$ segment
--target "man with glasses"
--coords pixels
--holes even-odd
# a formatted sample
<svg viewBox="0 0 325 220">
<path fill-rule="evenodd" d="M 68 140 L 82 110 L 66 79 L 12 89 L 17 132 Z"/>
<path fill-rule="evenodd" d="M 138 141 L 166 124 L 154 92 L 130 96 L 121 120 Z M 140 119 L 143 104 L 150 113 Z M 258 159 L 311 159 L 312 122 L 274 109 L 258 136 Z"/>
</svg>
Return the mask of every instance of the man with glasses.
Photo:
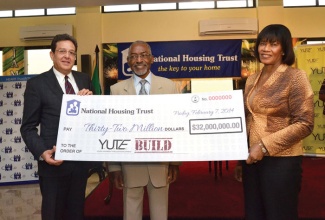
<svg viewBox="0 0 325 220">
<path fill-rule="evenodd" d="M 180 163 L 176 162 L 151 163 L 138 161 L 140 162 L 120 162 L 122 163 L 109 162 L 109 170 L 110 178 L 113 179 L 115 187 L 119 189 L 123 189 L 124 207 L 124 220 L 142 220 L 144 187 L 146 186 L 149 199 L 150 215 L 150 220 L 166 220 L 168 217 L 168 194 L 169 184 L 176 180 L 179 172 L 179 167 Z M 111 95 L 143 95 L 166 94 L 173 94 L 178 93 L 177 87 L 173 81 L 162 77 L 156 76 L 150 71 L 151 64 L 155 61 L 150 47 L 146 42 L 140 41 L 135 41 L 129 48 L 127 61 L 133 72 L 133 76 L 128 79 L 111 86 Z"/>
<path fill-rule="evenodd" d="M 38 167 L 39 181 L 42 198 L 41 216 L 43 220 L 79 220 L 83 219 L 83 212 L 86 186 L 88 177 L 88 172 L 91 167 L 92 163 L 87 162 L 55 160 L 55 154 L 62 99 L 63 94 L 92 95 L 90 78 L 88 74 L 71 70 L 76 60 L 77 43 L 74 38 L 66 34 L 54 36 L 51 45 L 50 56 L 53 62 L 53 66 L 50 70 L 28 80 L 26 85 L 26 89 L 24 95 L 24 105 L 22 126 L 20 130 L 24 141 L 27 147 L 38 161 Z M 38 126 L 40 126 L 40 132 L 38 132 Z"/>
</svg>

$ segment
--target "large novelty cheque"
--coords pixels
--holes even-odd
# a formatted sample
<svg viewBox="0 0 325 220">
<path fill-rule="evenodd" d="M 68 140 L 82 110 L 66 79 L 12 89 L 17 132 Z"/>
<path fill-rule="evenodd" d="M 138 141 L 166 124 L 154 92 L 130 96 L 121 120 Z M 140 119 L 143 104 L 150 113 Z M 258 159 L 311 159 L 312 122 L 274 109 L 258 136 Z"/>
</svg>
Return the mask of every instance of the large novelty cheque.
<svg viewBox="0 0 325 220">
<path fill-rule="evenodd" d="M 66 160 L 99 161 L 200 161 L 227 160 L 245 160 L 248 155 L 247 141 L 242 90 L 207 93 L 138 96 L 134 95 L 108 95 L 104 96 L 96 95 L 91 96 L 63 95 L 61 114 L 55 159 Z"/>
</svg>

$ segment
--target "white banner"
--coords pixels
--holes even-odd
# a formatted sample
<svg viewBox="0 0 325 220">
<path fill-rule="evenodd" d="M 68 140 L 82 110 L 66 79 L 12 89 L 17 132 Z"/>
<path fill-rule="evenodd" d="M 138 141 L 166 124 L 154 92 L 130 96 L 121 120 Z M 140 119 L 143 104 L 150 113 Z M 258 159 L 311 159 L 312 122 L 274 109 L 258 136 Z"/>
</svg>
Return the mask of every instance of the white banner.
<svg viewBox="0 0 325 220">
<path fill-rule="evenodd" d="M 39 178 L 38 173 L 38 166 L 37 162 L 26 146 L 21 136 L 20 131 L 22 120 L 24 101 L 23 95 L 25 91 L 27 80 L 34 76 L 32 75 L 20 75 L 16 76 L 0 76 L 0 83 L 0 143 L 0 185 L 14 184 L 31 183 L 37 182 Z"/>
<path fill-rule="evenodd" d="M 55 159 L 70 160 L 101 161 L 201 161 L 226 160 L 242 160 L 247 158 L 248 152 L 242 90 L 220 92 L 188 94 L 156 95 L 145 95 L 141 96 L 131 95 L 122 95 L 118 96 L 106 95 L 88 96 L 64 95 L 62 104 L 59 131 Z"/>
</svg>

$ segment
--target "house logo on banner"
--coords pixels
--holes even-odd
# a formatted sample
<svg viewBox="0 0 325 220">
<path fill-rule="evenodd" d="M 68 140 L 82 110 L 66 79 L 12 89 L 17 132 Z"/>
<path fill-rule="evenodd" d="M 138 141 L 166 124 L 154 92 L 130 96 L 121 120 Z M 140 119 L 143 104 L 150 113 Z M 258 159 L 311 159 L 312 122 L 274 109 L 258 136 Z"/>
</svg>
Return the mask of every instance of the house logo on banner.
<svg viewBox="0 0 325 220">
<path fill-rule="evenodd" d="M 123 75 L 128 76 L 132 76 L 132 74 L 133 74 L 131 69 L 128 65 L 127 61 L 128 51 L 129 53 L 129 48 L 128 48 L 124 50 L 123 49 L 121 53 L 122 55 L 122 71 Z"/>
<path fill-rule="evenodd" d="M 22 122 L 23 102 L 23 96 L 26 85 L 26 81 L 33 76 L 27 76 L 21 75 L 19 76 L 8 76 L 0 77 L 0 113 L 1 111 L 0 120 L 1 127 L 0 140 L 0 183 L 10 183 L 14 184 L 15 182 L 38 181 L 37 162 L 25 145 L 20 133 L 20 127 Z"/>
</svg>

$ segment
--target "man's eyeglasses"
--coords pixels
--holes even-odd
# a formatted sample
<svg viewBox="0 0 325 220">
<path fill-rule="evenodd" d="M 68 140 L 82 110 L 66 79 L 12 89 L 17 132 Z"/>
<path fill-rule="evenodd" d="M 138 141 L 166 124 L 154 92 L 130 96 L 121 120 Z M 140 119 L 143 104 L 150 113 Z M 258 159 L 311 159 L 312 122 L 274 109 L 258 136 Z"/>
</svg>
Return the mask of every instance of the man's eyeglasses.
<svg viewBox="0 0 325 220">
<path fill-rule="evenodd" d="M 135 54 L 128 56 L 128 59 L 133 61 L 138 59 L 139 58 L 143 59 L 147 59 L 151 57 L 151 54 Z"/>
<path fill-rule="evenodd" d="M 67 52 L 69 56 L 76 57 L 76 55 L 77 55 L 75 51 L 68 51 L 64 49 L 58 49 L 60 50 L 56 50 L 59 54 L 63 56 L 67 54 Z"/>
</svg>

